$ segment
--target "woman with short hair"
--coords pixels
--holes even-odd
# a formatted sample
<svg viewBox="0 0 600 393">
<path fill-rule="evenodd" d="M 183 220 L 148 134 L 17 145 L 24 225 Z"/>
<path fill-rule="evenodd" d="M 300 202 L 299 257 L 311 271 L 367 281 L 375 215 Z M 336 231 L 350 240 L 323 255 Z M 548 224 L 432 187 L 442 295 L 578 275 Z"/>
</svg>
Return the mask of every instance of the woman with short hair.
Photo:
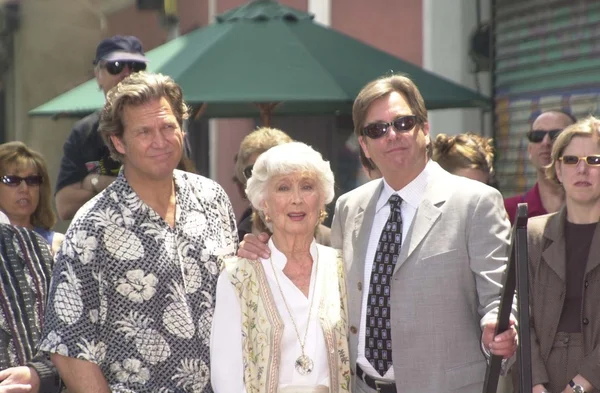
<svg viewBox="0 0 600 393">
<path fill-rule="evenodd" d="M 211 341 L 211 377 L 215 393 L 255 392 L 278 393 L 319 393 L 350 392 L 350 376 L 348 352 L 346 294 L 343 262 L 339 251 L 315 243 L 314 230 L 324 217 L 325 205 L 334 198 L 334 177 L 329 165 L 318 152 L 303 143 L 294 142 L 272 147 L 257 159 L 247 185 L 246 192 L 259 217 L 273 234 L 269 243 L 271 258 L 252 260 L 236 257 L 226 260 L 218 283 Z"/>
</svg>

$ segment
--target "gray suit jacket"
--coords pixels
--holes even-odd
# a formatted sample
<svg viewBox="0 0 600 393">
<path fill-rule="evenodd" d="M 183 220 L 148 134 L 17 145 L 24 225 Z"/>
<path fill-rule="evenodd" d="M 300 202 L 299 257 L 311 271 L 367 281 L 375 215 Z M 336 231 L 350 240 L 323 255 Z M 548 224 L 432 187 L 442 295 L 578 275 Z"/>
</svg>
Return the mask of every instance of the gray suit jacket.
<svg viewBox="0 0 600 393">
<path fill-rule="evenodd" d="M 424 196 L 406 236 L 395 268 L 391 290 L 392 306 L 391 310 L 394 370 L 398 392 L 481 392 L 485 376 L 486 362 L 481 349 L 481 324 L 496 319 L 503 272 L 506 266 L 510 229 L 500 192 L 481 183 L 449 174 L 435 163 L 430 163 L 432 171 Z M 347 271 L 350 338 L 351 370 L 355 371 L 363 291 L 368 289 L 369 283 L 363 283 L 364 261 L 376 206 L 383 184 L 382 179 L 368 183 L 340 197 L 336 206 L 332 227 L 332 247 L 342 248 Z"/>
</svg>

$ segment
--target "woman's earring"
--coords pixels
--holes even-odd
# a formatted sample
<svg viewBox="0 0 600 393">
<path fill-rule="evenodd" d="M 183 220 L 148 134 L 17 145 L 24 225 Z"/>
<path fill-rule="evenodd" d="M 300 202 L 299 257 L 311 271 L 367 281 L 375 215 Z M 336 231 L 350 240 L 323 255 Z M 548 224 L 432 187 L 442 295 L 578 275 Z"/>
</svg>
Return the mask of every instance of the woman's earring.
<svg viewBox="0 0 600 393">
<path fill-rule="evenodd" d="M 267 214 L 265 214 L 265 220 L 268 224 L 269 223 L 272 221 L 270 216 Z"/>
</svg>

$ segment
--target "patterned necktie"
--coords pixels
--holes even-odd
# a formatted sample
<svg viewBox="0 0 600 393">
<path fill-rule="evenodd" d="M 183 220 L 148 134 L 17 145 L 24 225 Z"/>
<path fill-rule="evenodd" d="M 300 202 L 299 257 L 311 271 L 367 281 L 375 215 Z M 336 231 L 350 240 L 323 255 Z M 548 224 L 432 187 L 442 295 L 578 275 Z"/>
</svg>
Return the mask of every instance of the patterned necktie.
<svg viewBox="0 0 600 393">
<path fill-rule="evenodd" d="M 392 275 L 396 264 L 402 241 L 402 219 L 400 209 L 402 199 L 394 193 L 389 199 L 390 209 L 390 214 L 381 234 L 376 251 L 371 276 L 366 314 L 365 345 L 365 357 L 382 377 L 392 365 L 392 349 L 390 315 L 390 292 Z"/>
</svg>

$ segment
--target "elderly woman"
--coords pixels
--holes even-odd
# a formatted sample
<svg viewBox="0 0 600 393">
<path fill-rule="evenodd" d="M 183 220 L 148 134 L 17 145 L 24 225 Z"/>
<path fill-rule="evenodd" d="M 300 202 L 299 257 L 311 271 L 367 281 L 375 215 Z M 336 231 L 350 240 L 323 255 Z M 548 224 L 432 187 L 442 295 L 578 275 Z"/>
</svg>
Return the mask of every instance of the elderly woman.
<svg viewBox="0 0 600 393">
<path fill-rule="evenodd" d="M 252 176 L 254 164 L 260 155 L 271 148 L 282 144 L 292 142 L 292 138 L 281 130 L 273 128 L 262 127 L 248 134 L 241 142 L 235 165 L 235 173 L 236 183 L 241 186 L 245 187 L 249 178 Z M 269 229 L 259 217 L 257 212 L 254 209 L 251 214 L 244 213 L 243 217 L 238 226 L 238 236 L 241 241 L 246 233 L 251 233 L 258 234 L 264 232 L 271 234 Z M 330 228 L 320 224 L 315 228 L 315 236 L 317 243 L 329 246 L 331 244 L 330 239 Z"/>
<path fill-rule="evenodd" d="M 269 242 L 271 257 L 267 259 L 253 260 L 234 258 L 225 261 L 225 268 L 218 281 L 211 342 L 212 385 L 216 393 L 350 392 L 350 377 L 348 353 L 344 271 L 340 254 L 334 249 L 317 244 L 314 237 L 314 229 L 324 217 L 324 208 L 334 197 L 334 178 L 328 162 L 324 161 L 319 153 L 303 143 L 293 142 L 271 148 L 257 159 L 246 189 L 249 199 L 273 234 Z"/>
<path fill-rule="evenodd" d="M 8 216 L 11 224 L 31 229 L 41 235 L 51 246 L 53 253 L 57 251 L 64 237 L 62 234 L 54 232 L 52 228 L 56 222 L 56 216 L 52 208 L 52 198 L 51 187 L 46 163 L 40 154 L 30 149 L 21 142 L 11 142 L 0 145 L 0 210 Z"/>
<path fill-rule="evenodd" d="M 473 133 L 466 133 L 453 136 L 440 133 L 432 143 L 432 159 L 447 171 L 456 175 L 465 177 L 491 185 L 494 181 L 495 177 L 493 164 L 494 154 L 494 149 L 492 145 L 492 140 Z"/>
<path fill-rule="evenodd" d="M 532 328 L 532 372 L 533 392 L 599 392 L 600 386 L 600 256 L 600 231 L 598 227 L 600 211 L 600 121 L 591 116 L 566 128 L 555 140 L 551 154 L 551 163 L 545 172 L 550 179 L 564 188 L 566 204 L 556 213 L 529 219 L 528 232 L 531 322 Z"/>
</svg>

